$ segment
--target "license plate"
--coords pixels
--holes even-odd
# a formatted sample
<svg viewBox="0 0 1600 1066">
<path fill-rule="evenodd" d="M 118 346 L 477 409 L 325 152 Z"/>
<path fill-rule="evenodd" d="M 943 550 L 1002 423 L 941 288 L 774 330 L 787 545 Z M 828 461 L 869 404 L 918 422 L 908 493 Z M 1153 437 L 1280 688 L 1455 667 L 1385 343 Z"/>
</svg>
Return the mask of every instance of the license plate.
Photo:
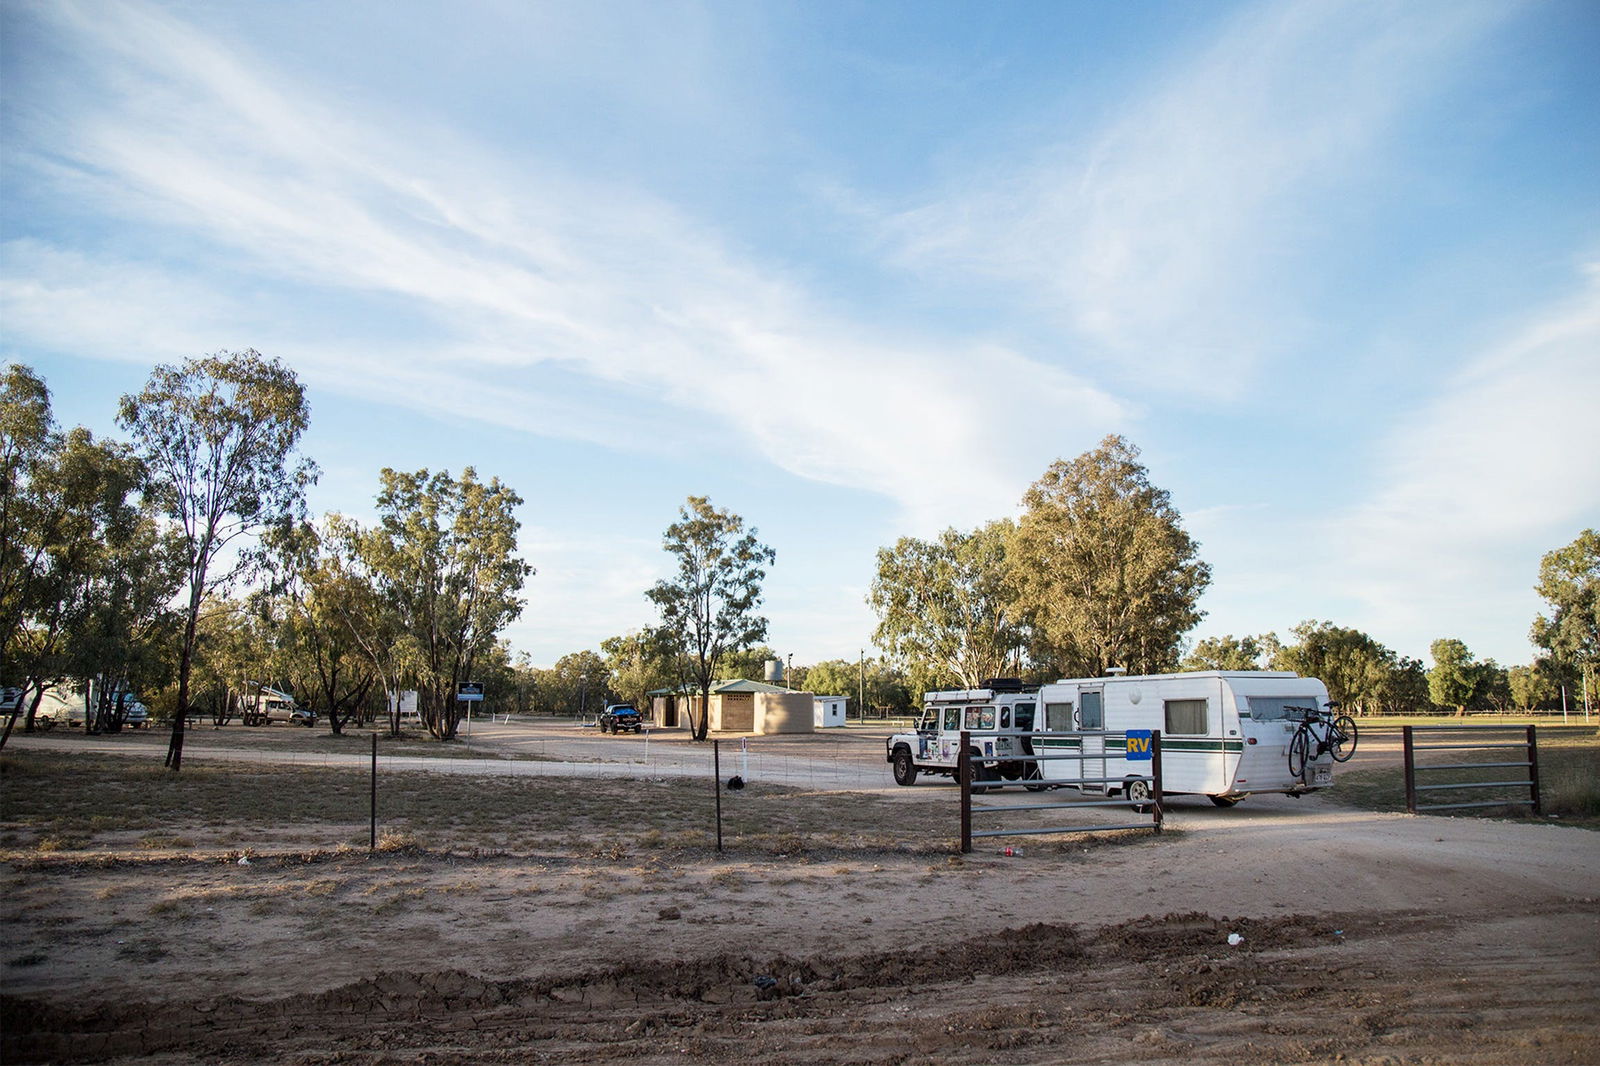
<svg viewBox="0 0 1600 1066">
<path fill-rule="evenodd" d="M 1331 785 L 1331 767 L 1317 767 L 1315 770 L 1313 783 L 1318 786 Z"/>
</svg>

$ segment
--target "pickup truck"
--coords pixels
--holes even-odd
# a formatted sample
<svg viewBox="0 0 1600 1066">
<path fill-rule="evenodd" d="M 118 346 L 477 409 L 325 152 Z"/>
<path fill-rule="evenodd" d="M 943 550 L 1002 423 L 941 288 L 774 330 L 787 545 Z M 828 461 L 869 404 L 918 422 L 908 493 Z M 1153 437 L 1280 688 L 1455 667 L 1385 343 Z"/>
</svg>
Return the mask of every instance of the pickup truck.
<svg viewBox="0 0 1600 1066">
<path fill-rule="evenodd" d="M 639 733 L 642 729 L 642 718 L 637 708 L 627 704 L 608 705 L 599 716 L 598 722 L 600 731 L 614 733 L 628 732 Z"/>
</svg>

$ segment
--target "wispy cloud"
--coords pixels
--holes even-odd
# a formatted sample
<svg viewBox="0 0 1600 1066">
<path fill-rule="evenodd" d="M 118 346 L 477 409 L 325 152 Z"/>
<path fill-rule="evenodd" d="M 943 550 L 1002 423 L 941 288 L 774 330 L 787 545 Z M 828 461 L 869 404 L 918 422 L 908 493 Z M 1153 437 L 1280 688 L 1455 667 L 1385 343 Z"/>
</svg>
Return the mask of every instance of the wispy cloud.
<svg viewBox="0 0 1600 1066">
<path fill-rule="evenodd" d="M 952 279 L 986 275 L 1021 288 L 1031 302 L 1050 310 L 1083 345 L 1079 355 L 1097 358 L 1155 387 L 1223 394 L 1239 391 L 1264 358 L 1282 353 L 1305 339 L 1297 280 L 1317 276 L 1308 266 L 1348 214 L 1348 199 L 1382 187 L 1382 175 L 1372 173 L 1380 150 L 1394 147 L 1402 118 L 1430 96 L 1476 41 L 1510 13 L 1509 4 L 1354 4 L 1329 0 L 1303 0 L 1249 7 L 1210 45 L 1147 94 L 1096 127 L 963 175 L 930 202 L 890 218 L 884 227 L 903 264 Z"/>
<path fill-rule="evenodd" d="M 1582 291 L 1532 315 L 1510 336 L 1477 358 L 1375 448 L 1374 492 L 1368 500 L 1328 524 L 1338 535 L 1329 562 L 1379 626 L 1411 632 L 1432 625 L 1435 637 L 1489 633 L 1502 624 L 1507 602 L 1526 604 L 1525 625 L 1533 620 L 1538 557 L 1524 546 L 1539 543 L 1545 552 L 1568 543 L 1581 529 L 1600 521 L 1600 368 L 1600 261 L 1584 266 Z"/>
<path fill-rule="evenodd" d="M 793 474 L 885 494 L 925 523 L 967 519 L 951 503 L 977 517 L 1011 505 L 1029 472 L 1009 435 L 992 433 L 972 412 L 1009 400 L 1009 380 L 1028 379 L 1038 398 L 1078 411 L 1082 439 L 1090 442 L 1124 413 L 1119 401 L 1083 380 L 1010 351 L 902 336 L 875 336 L 817 303 L 779 271 L 728 252 L 719 234 L 648 194 L 501 155 L 419 126 L 407 140 L 331 108 L 161 9 L 139 5 L 44 8 L 114 91 L 60 96 L 56 112 L 39 115 L 57 131 L 50 149 L 65 160 L 74 182 L 116 213 L 184 233 L 281 281 L 401 299 L 444 339 L 438 343 L 388 346 L 367 360 L 314 343 L 296 347 L 293 360 L 310 379 L 431 408 L 450 395 L 490 394 L 489 416 L 537 433 L 581 433 L 571 418 L 547 417 L 573 385 L 617 387 L 657 411 L 652 439 L 681 440 L 684 419 L 715 427 Z M 13 259 L 11 294 L 58 305 L 105 296 L 82 285 L 19 289 Z M 201 275 L 145 263 L 150 290 L 205 288 Z M 105 351 L 105 338 L 41 330 L 37 341 Z M 204 300 L 186 299 L 164 309 L 177 322 Z M 173 327 L 161 339 L 184 344 L 194 329 Z"/>
</svg>

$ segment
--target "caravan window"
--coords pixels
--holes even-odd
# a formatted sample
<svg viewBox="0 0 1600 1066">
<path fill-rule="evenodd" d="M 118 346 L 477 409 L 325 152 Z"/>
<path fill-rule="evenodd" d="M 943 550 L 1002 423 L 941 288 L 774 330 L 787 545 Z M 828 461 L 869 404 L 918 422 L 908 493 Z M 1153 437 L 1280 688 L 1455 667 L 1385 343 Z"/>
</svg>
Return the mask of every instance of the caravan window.
<svg viewBox="0 0 1600 1066">
<path fill-rule="evenodd" d="M 1204 699 L 1196 700 L 1165 700 L 1165 733 L 1170 734 L 1203 735 L 1207 733 L 1207 713 L 1208 701 Z"/>
<path fill-rule="evenodd" d="M 1249 696 L 1248 701 L 1251 718 L 1256 721 L 1300 720 L 1305 717 L 1308 709 L 1315 710 L 1319 702 L 1318 698 L 1313 696 L 1275 697 Z"/>
<path fill-rule="evenodd" d="M 1069 702 L 1052 702 L 1045 705 L 1046 730 L 1052 732 L 1068 732 L 1073 730 L 1073 704 Z"/>
</svg>

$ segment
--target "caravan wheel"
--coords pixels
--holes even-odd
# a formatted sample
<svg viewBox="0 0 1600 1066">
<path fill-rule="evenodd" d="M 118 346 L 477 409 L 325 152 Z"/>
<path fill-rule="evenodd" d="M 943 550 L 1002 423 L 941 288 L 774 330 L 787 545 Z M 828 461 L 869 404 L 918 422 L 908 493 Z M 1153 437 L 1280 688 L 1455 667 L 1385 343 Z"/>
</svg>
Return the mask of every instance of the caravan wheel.
<svg viewBox="0 0 1600 1066">
<path fill-rule="evenodd" d="M 1236 805 L 1242 797 L 1233 797 L 1217 795 L 1212 795 L 1208 797 L 1213 804 L 1220 808 L 1230 808 Z"/>
<path fill-rule="evenodd" d="M 1149 782 L 1140 778 L 1129 778 L 1125 783 L 1124 793 L 1134 810 L 1140 813 L 1146 812 L 1150 807 L 1153 801 L 1153 792 Z"/>
</svg>

